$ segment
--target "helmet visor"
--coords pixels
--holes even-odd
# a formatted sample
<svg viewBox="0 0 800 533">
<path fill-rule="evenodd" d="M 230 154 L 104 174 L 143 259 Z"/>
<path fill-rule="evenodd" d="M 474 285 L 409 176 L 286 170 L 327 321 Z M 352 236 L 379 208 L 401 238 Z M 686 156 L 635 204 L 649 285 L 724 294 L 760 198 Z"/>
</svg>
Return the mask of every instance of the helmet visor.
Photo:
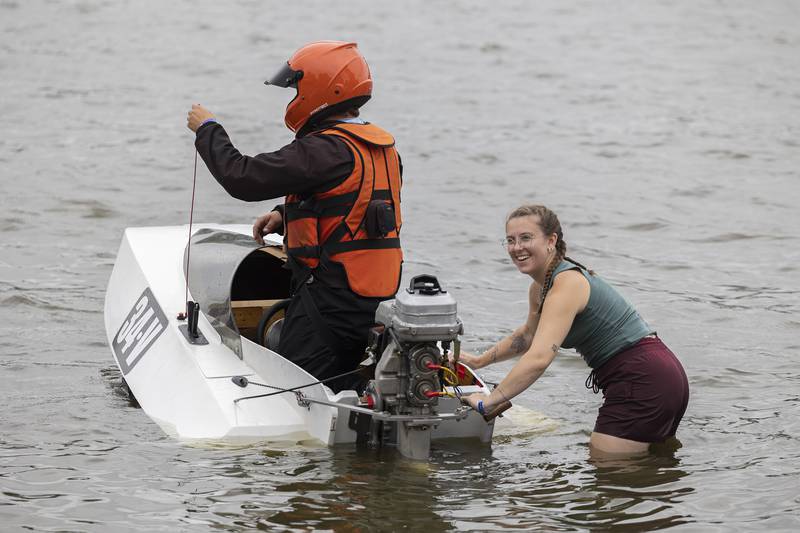
<svg viewBox="0 0 800 533">
<path fill-rule="evenodd" d="M 292 87 L 297 88 L 297 83 L 303 76 L 303 71 L 292 69 L 287 62 L 271 77 L 263 83 L 267 85 L 272 85 L 285 88 Z"/>
</svg>

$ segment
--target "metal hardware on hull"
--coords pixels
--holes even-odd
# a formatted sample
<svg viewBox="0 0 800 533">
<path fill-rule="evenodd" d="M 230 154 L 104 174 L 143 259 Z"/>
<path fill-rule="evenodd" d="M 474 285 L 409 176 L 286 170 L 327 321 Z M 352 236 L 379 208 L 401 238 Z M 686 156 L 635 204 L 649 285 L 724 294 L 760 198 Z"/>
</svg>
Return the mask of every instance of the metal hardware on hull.
<svg viewBox="0 0 800 533">
<path fill-rule="evenodd" d="M 293 391 L 298 398 L 298 402 L 301 406 L 306 407 L 310 404 L 319 404 L 346 410 L 367 415 L 378 421 L 401 422 L 414 426 L 433 426 L 443 421 L 456 420 L 461 420 L 467 417 L 471 409 L 465 405 L 458 408 L 452 413 L 445 413 L 430 415 L 400 415 L 391 413 L 384 411 L 377 411 L 363 407 L 311 398 L 304 395 L 298 391 Z"/>
<path fill-rule="evenodd" d="M 196 338 L 198 337 L 198 323 L 200 304 L 192 301 L 187 301 L 187 306 L 188 332 L 191 337 Z"/>
<path fill-rule="evenodd" d="M 179 326 L 181 332 L 190 344 L 201 345 L 205 345 L 209 344 L 208 341 L 198 329 L 198 322 L 199 318 L 200 304 L 192 301 L 187 301 L 187 314 L 186 312 L 187 323 Z"/>
</svg>

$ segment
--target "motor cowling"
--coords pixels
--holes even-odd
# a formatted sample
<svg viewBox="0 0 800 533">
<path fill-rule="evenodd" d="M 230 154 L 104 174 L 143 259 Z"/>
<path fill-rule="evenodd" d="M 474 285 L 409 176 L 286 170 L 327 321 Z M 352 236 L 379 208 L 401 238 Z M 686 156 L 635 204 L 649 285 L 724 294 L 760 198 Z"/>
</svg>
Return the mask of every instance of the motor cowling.
<svg viewBox="0 0 800 533">
<path fill-rule="evenodd" d="M 446 364 L 446 352 L 453 343 L 458 343 L 458 336 L 463 333 L 463 325 L 457 314 L 456 300 L 441 287 L 436 277 L 430 274 L 413 277 L 407 289 L 399 291 L 395 299 L 381 302 L 376 311 L 377 328 L 373 332 L 369 350 L 377 360 L 374 380 L 367 386 L 367 393 L 376 408 L 400 415 L 426 415 L 435 414 L 442 389 L 439 366 Z M 411 457 L 428 454 L 431 427 L 419 427 L 403 422 L 398 429 L 398 443 L 401 453 Z"/>
</svg>

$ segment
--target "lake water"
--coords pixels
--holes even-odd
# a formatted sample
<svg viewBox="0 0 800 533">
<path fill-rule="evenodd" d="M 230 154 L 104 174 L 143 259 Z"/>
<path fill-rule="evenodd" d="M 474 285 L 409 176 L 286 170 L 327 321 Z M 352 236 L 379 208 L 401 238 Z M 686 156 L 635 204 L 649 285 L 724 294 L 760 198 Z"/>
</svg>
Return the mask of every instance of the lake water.
<svg viewBox="0 0 800 533">
<path fill-rule="evenodd" d="M 5 531 L 408 530 L 649 530 L 800 530 L 800 232 L 800 3 L 789 1 L 715 1 L 367 2 L 163 2 L 0 0 L 0 173 L 0 529 Z M 409 463 L 393 452 L 307 447 L 190 448 L 169 438 L 140 410 L 128 405 L 105 337 L 102 309 L 106 285 L 124 227 L 187 223 L 192 179 L 193 136 L 184 126 L 189 105 L 197 101 L 215 111 L 244 153 L 274 150 L 292 138 L 281 122 L 290 93 L 261 85 L 296 48 L 309 40 L 355 39 L 371 65 L 376 89 L 362 116 L 394 132 L 404 162 L 405 276 L 433 272 L 458 299 L 466 349 L 484 350 L 525 318 L 527 279 L 515 271 L 499 245 L 505 213 L 522 202 L 544 203 L 559 213 L 572 256 L 595 269 L 624 292 L 684 363 L 691 386 L 691 401 L 678 435 L 684 447 L 633 461 L 590 462 L 587 443 L 601 399 L 583 387 L 588 370 L 577 355 L 565 351 L 533 387 L 515 400 L 514 427 L 498 430 L 491 451 L 454 445 L 435 449 L 428 464 Z M 199 175 L 195 220 L 247 224 L 275 203 L 245 204 L 228 197 L 203 168 Z M 487 380 L 498 381 L 511 367 L 508 362 L 483 372 Z"/>
</svg>

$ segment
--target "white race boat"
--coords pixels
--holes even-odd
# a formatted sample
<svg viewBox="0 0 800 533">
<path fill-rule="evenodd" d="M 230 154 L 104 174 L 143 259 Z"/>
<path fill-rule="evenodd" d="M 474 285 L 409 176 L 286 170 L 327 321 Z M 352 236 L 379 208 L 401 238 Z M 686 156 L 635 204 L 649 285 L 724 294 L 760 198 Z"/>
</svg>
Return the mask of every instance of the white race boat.
<svg viewBox="0 0 800 533">
<path fill-rule="evenodd" d="M 402 289 L 396 299 L 381 303 L 376 314 L 376 326 L 363 370 L 371 380 L 361 398 L 354 390 L 335 393 L 304 370 L 262 344 L 270 345 L 279 329 L 281 309 L 289 295 L 289 277 L 279 235 L 267 235 L 265 247 L 252 240 L 250 226 L 201 224 L 194 228 L 190 247 L 186 247 L 187 226 L 130 228 L 125 231 L 105 297 L 105 324 L 109 343 L 124 380 L 137 403 L 168 434 L 180 439 L 232 442 L 283 441 L 287 442 L 316 441 L 328 445 L 363 442 L 376 446 L 396 444 L 403 455 L 423 460 L 428 456 L 431 439 L 468 438 L 489 444 L 495 422 L 461 405 L 457 395 L 489 391 L 483 381 L 464 365 L 457 374 L 444 367 L 446 349 L 457 349 L 462 326 L 455 313 L 455 302 L 432 277 L 411 280 L 416 289 Z M 188 286 L 184 269 L 188 261 Z"/>
</svg>

